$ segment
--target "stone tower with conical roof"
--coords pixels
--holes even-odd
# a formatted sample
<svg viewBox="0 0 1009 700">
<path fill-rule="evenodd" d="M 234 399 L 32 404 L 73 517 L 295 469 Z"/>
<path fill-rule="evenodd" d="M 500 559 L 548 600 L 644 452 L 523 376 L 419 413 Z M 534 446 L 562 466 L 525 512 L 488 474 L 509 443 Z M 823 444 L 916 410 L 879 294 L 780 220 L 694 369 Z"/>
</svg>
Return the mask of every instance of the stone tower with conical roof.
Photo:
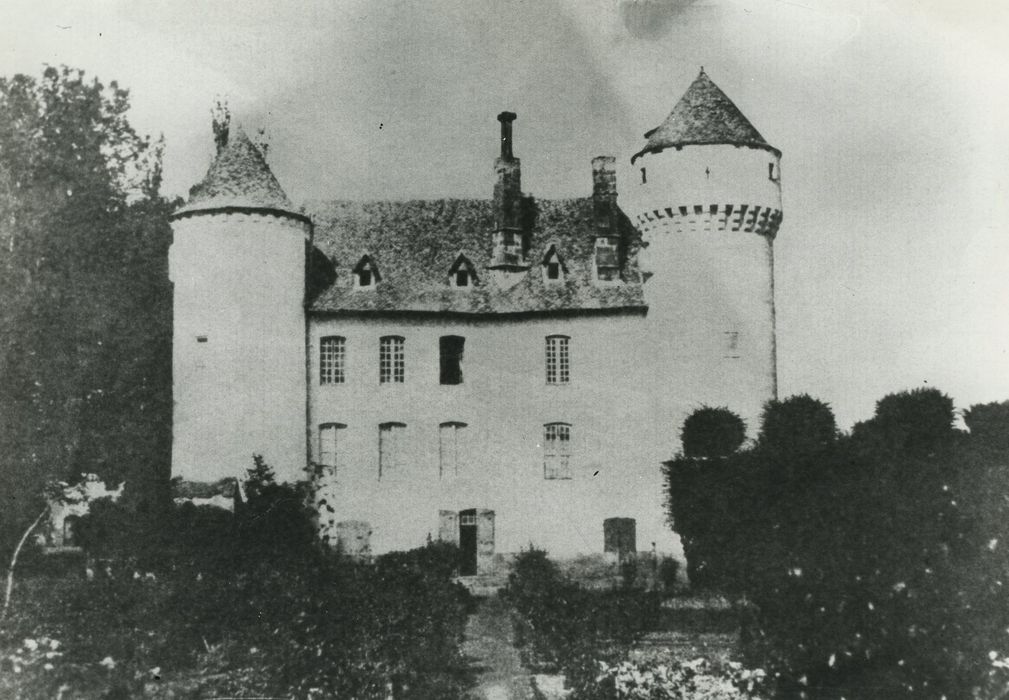
<svg viewBox="0 0 1009 700">
<path fill-rule="evenodd" d="M 174 285 L 173 392 L 173 429 L 172 474 L 187 480 L 206 482 L 228 477 L 244 477 L 253 463 L 253 454 L 262 454 L 282 481 L 302 478 L 306 450 L 305 265 L 306 243 L 311 237 L 311 221 L 295 210 L 258 149 L 240 129 L 235 129 L 219 143 L 218 153 L 203 181 L 191 189 L 188 202 L 172 215 L 173 241 L 170 253 L 170 277 Z"/>
<path fill-rule="evenodd" d="M 654 407 L 662 424 L 674 429 L 688 412 L 702 404 L 732 407 L 745 419 L 752 435 L 758 425 L 762 404 L 777 395 L 773 245 L 782 217 L 780 182 L 780 151 L 771 145 L 702 70 L 662 124 L 644 135 L 648 142 L 631 160 L 634 172 L 626 192 L 624 208 L 643 234 L 647 247 L 641 262 L 651 276 L 644 287 L 648 308 L 646 341 L 653 356 L 658 377 L 667 388 Z"/>
</svg>

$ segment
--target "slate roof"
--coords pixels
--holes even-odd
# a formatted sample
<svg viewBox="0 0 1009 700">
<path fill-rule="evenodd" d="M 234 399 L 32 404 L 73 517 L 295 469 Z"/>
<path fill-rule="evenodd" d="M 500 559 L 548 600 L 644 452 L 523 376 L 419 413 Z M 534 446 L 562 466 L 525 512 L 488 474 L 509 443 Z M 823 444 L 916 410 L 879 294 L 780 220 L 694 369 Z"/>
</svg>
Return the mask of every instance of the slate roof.
<svg viewBox="0 0 1009 700">
<path fill-rule="evenodd" d="M 594 201 L 590 198 L 536 201 L 537 216 L 527 257 L 532 265 L 517 284 L 505 290 L 492 280 L 492 272 L 485 268 L 492 256 L 495 204 L 490 200 L 460 199 L 355 202 L 343 201 L 311 203 L 305 209 L 314 222 L 314 244 L 333 264 L 336 278 L 313 299 L 309 310 L 318 313 L 417 312 L 448 312 L 470 314 L 542 313 L 591 310 L 645 309 L 636 254 L 641 245 L 640 234 L 621 212 L 617 217 L 624 283 L 604 286 L 593 281 L 595 234 Z M 370 255 L 381 275 L 381 280 L 370 290 L 354 290 L 351 270 L 365 254 Z M 474 263 L 478 280 L 472 286 L 460 289 L 448 285 L 449 271 L 461 253 Z M 550 246 L 555 244 L 568 270 L 562 283 L 545 283 L 540 263 Z"/>
<path fill-rule="evenodd" d="M 780 151 L 769 144 L 736 106 L 702 69 L 700 73 L 674 107 L 672 111 L 662 124 L 644 135 L 648 140 L 646 146 L 632 158 L 632 162 L 645 153 L 659 152 L 665 148 L 692 145 L 726 144 L 764 149 L 780 156 Z"/>
<path fill-rule="evenodd" d="M 176 216 L 192 212 L 226 208 L 274 210 L 295 213 L 294 207 L 268 166 L 262 154 L 239 126 L 231 130 L 227 144 L 217 155 L 203 180 L 191 188 L 188 201 L 173 214 Z"/>
</svg>

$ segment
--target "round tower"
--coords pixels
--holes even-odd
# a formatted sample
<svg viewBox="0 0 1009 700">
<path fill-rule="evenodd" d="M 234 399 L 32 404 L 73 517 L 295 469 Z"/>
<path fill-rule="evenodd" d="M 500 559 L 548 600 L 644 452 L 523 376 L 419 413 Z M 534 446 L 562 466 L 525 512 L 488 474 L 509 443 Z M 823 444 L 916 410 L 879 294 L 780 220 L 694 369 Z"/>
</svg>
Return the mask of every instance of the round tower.
<svg viewBox="0 0 1009 700">
<path fill-rule="evenodd" d="M 777 396 L 773 242 L 782 219 L 780 184 L 780 151 L 770 145 L 702 70 L 664 122 L 646 134 L 647 145 L 630 160 L 635 173 L 627 190 L 627 212 L 640 230 L 647 245 L 641 261 L 649 276 L 644 287 L 648 307 L 648 337 L 656 368 L 658 431 L 675 436 L 686 414 L 703 404 L 727 406 L 745 418 L 751 437 L 757 431 L 762 403 Z"/>
<path fill-rule="evenodd" d="M 218 146 L 218 153 L 203 181 L 191 190 L 188 202 L 172 215 L 173 243 L 170 252 L 170 278 L 174 284 L 173 316 L 173 476 L 204 483 L 228 477 L 244 478 L 253 464 L 253 454 L 261 454 L 280 480 L 302 479 L 306 456 L 305 246 L 311 235 L 311 221 L 295 211 L 258 149 L 238 128 Z"/>
</svg>

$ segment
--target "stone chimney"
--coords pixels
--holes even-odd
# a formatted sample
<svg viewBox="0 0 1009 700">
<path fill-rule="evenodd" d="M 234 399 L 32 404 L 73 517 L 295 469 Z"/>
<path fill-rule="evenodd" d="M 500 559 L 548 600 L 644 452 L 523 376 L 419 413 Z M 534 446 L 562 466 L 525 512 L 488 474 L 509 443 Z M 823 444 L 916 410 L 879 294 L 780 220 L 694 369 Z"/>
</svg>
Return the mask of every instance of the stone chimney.
<svg viewBox="0 0 1009 700">
<path fill-rule="evenodd" d="M 617 197 L 615 162 L 615 156 L 598 156 L 592 159 L 593 177 L 593 199 L 614 202 Z"/>
<path fill-rule="evenodd" d="M 516 118 L 516 114 L 507 111 L 499 114 L 497 118 L 500 123 L 500 155 L 495 162 L 496 181 L 494 188 L 494 215 L 493 252 L 488 268 L 495 271 L 495 277 L 500 285 L 507 287 L 517 282 L 528 268 L 527 254 L 529 245 L 530 213 L 533 209 L 531 199 L 522 195 L 520 160 L 514 157 L 512 139 L 512 123 Z"/>
<path fill-rule="evenodd" d="M 517 230 L 521 228 L 521 177 L 520 160 L 513 155 L 512 140 L 512 123 L 518 115 L 507 111 L 499 114 L 497 118 L 500 123 L 500 155 L 494 164 L 497 178 L 494 190 L 496 229 L 513 229 Z"/>
<path fill-rule="evenodd" d="M 598 156 L 592 159 L 593 181 L 593 205 L 596 275 L 596 281 L 613 283 L 619 281 L 622 255 L 617 218 L 618 209 L 616 204 L 617 196 L 615 161 L 614 156 Z"/>
</svg>

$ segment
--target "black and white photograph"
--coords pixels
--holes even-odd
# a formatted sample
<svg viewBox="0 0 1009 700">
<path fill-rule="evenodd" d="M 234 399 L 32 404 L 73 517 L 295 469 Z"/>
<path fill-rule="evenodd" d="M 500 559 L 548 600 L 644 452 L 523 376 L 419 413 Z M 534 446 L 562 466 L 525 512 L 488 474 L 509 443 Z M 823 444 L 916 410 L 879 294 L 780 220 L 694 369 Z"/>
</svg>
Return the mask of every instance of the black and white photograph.
<svg viewBox="0 0 1009 700">
<path fill-rule="evenodd" d="M 408 700 L 1006 700 L 1009 690 L 1009 9 L 994 0 L 728 0 L 5 0 L 0 8 L 0 694 L 10 699 Z"/>
</svg>

